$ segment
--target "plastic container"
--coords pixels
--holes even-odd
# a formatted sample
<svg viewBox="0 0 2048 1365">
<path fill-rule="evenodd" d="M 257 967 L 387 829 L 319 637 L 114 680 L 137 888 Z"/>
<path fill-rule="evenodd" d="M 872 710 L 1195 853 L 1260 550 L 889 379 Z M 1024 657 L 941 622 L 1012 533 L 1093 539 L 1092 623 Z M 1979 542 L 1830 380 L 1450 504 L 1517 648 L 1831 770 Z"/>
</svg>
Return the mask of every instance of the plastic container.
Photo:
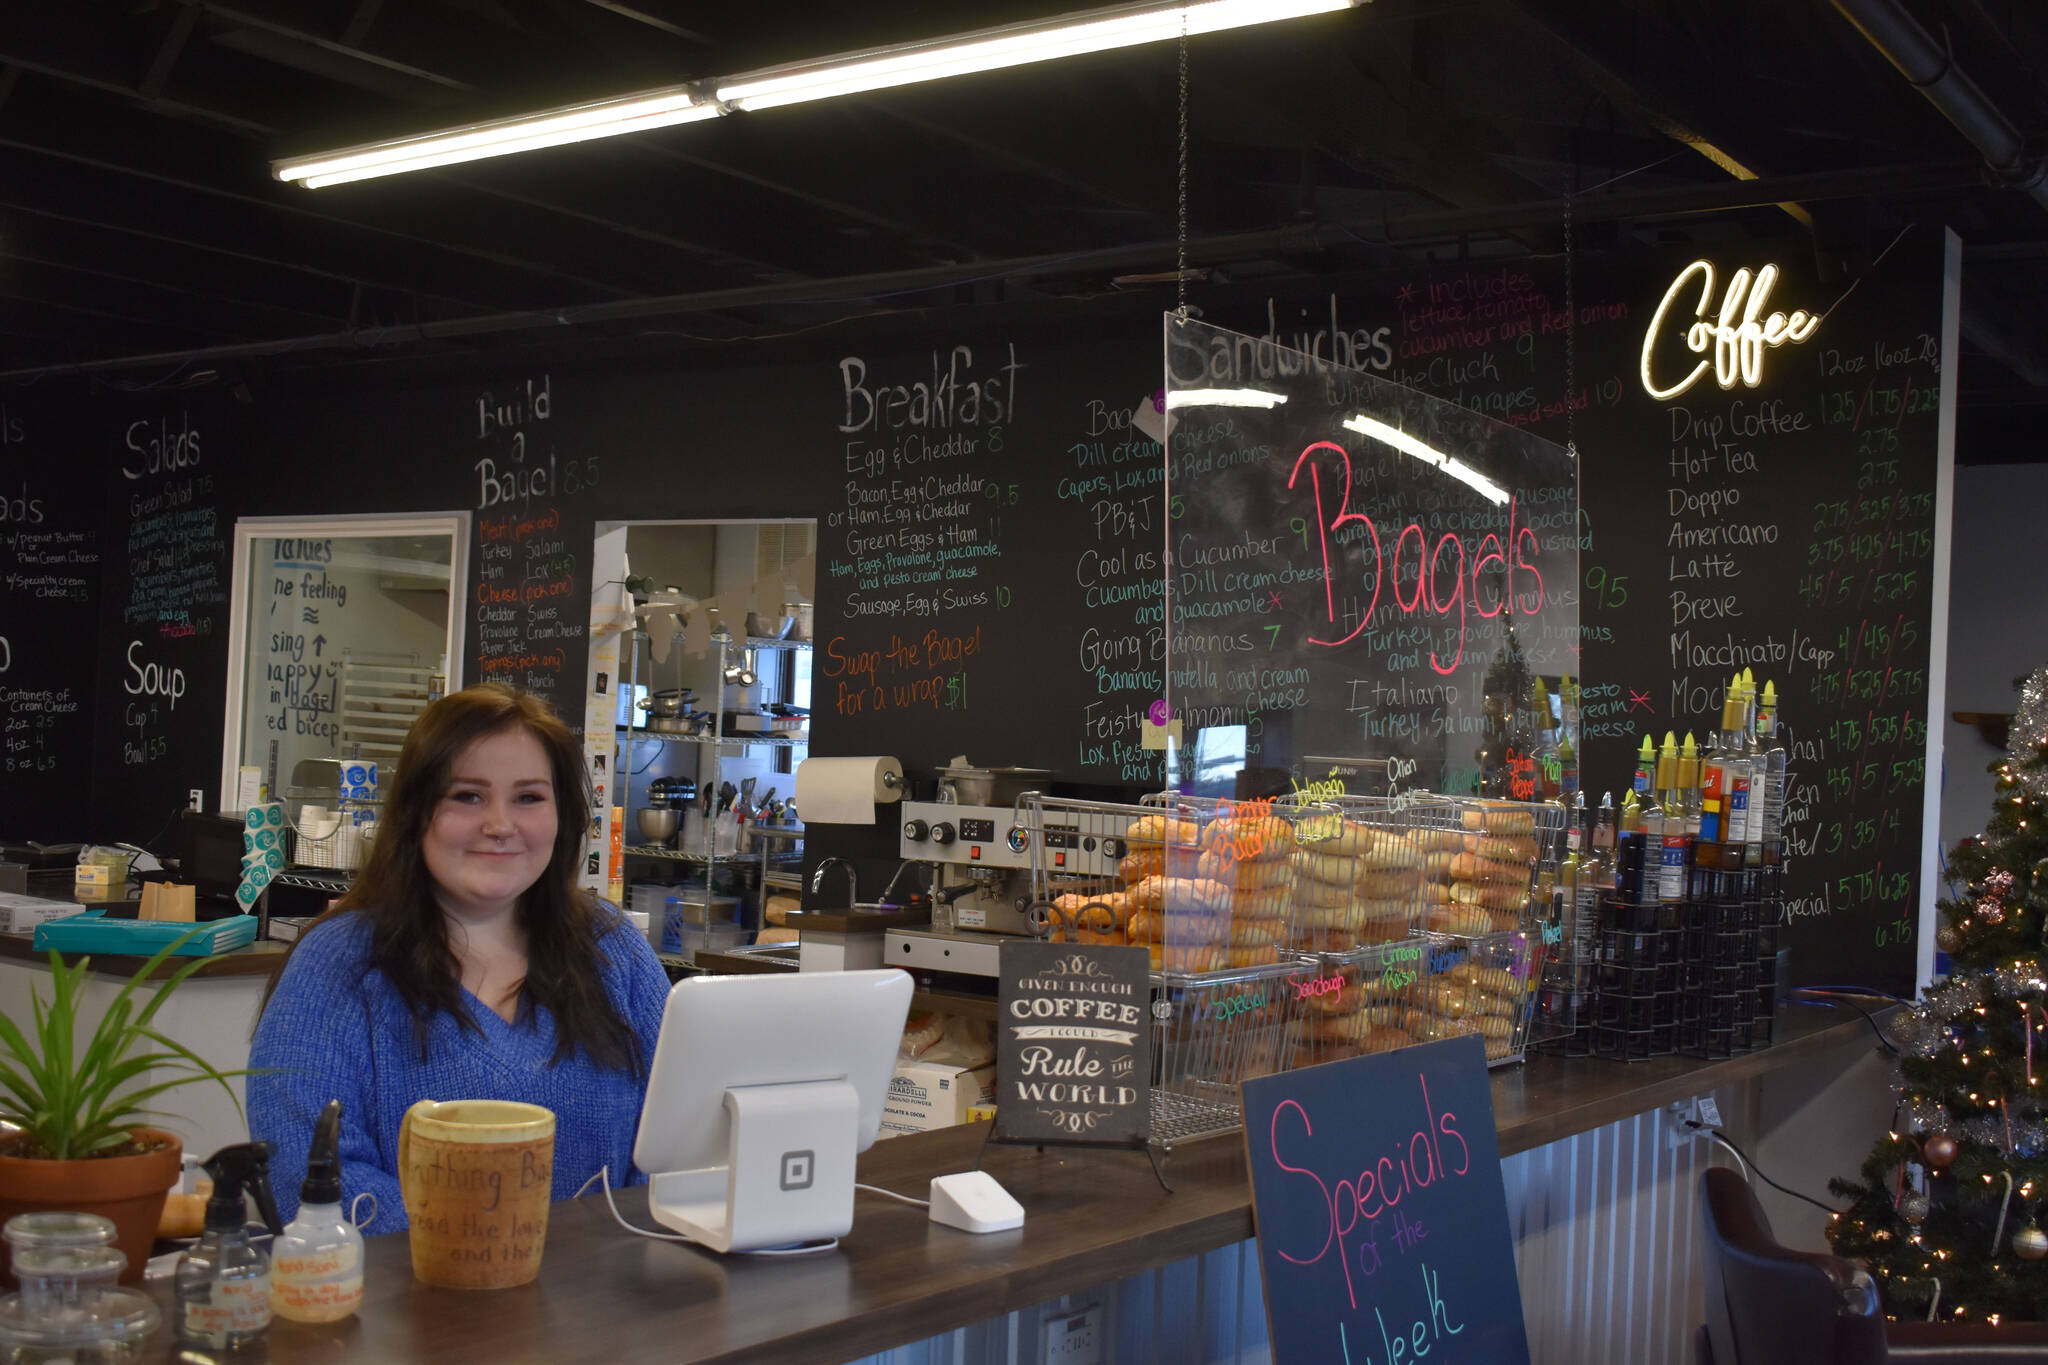
<svg viewBox="0 0 2048 1365">
<path fill-rule="evenodd" d="M 679 927 L 678 947 L 672 950 L 694 965 L 699 952 L 721 952 L 744 945 L 748 934 L 739 924 L 719 924 L 701 925 L 685 923 Z"/>
<path fill-rule="evenodd" d="M 144 1339 L 161 1324 L 161 1313 L 149 1296 L 116 1285 L 127 1258 L 110 1244 L 116 1235 L 114 1224 L 104 1217 L 80 1213 L 56 1212 L 17 1215 L 4 1228 L 21 1292 L 0 1297 L 0 1362 L 69 1362 L 88 1365 L 139 1360 Z"/>
</svg>

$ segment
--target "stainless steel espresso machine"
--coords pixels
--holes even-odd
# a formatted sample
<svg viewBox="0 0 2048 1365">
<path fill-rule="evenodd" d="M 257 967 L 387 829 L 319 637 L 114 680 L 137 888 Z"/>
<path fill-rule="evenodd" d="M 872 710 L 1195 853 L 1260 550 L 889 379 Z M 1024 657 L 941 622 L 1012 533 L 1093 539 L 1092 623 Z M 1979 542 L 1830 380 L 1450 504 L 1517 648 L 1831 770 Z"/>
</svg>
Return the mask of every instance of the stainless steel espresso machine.
<svg viewBox="0 0 2048 1365">
<path fill-rule="evenodd" d="M 1033 830 L 1021 824 L 1018 798 L 1027 791 L 1044 790 L 1049 770 L 1014 768 L 971 768 L 955 766 L 940 771 L 940 800 L 901 802 L 900 856 L 933 867 L 934 912 L 931 930 L 889 930 L 884 959 L 890 965 L 994 977 L 1003 936 L 1031 936 Z"/>
</svg>

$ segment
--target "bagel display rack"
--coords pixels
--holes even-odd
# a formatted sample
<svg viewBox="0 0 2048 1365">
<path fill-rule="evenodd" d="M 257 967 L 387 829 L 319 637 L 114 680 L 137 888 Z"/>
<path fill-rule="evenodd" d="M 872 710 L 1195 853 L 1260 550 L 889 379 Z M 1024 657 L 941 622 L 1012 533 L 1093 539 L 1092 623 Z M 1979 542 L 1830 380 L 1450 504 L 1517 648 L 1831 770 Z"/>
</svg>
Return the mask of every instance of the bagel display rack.
<svg viewBox="0 0 2048 1365">
<path fill-rule="evenodd" d="M 1466 1033 L 1482 1036 L 1491 1063 L 1513 1063 L 1524 1057 L 1547 944 L 1562 937 L 1553 885 L 1566 812 L 1556 806 L 1418 795 L 1244 802 L 1161 794 L 1134 806 L 1026 794 L 1020 798 L 1009 849 L 1030 861 L 1033 924 L 1056 942 L 1145 945 L 1152 955 L 1155 1029 L 1154 1135 L 1165 1143 L 1232 1129 L 1240 1120 L 1235 1088 L 1245 1078 Z"/>
</svg>

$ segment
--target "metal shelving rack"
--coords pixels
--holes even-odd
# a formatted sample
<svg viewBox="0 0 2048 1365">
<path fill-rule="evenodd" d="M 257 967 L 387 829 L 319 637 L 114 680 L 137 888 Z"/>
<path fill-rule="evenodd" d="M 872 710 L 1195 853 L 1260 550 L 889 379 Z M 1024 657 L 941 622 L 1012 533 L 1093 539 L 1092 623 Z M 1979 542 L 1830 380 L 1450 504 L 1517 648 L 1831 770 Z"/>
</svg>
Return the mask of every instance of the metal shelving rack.
<svg viewBox="0 0 2048 1365">
<path fill-rule="evenodd" d="M 810 650 L 813 642 L 750 636 L 737 639 L 722 630 L 714 638 L 718 646 L 716 695 L 711 734 L 685 735 L 659 732 L 632 725 L 617 728 L 626 757 L 613 765 L 624 781 L 620 794 L 627 819 L 634 819 L 631 792 L 631 749 L 637 742 L 648 741 L 713 749 L 708 775 L 701 757 L 697 764 L 700 791 L 706 782 L 717 787 L 725 756 L 719 746 L 728 744 L 787 749 L 809 743 L 808 729 L 802 737 L 767 734 L 726 734 L 723 677 L 729 662 L 736 656 L 749 661 L 759 651 Z M 626 844 L 622 851 L 627 856 L 703 867 L 707 897 L 715 895 L 716 871 L 720 865 L 757 863 L 763 888 L 801 889 L 801 878 L 771 873 L 769 862 L 772 845 L 780 839 L 801 837 L 801 832 L 755 832 L 758 854 L 717 853 L 715 831 L 710 852 L 689 851 L 652 844 Z M 631 636 L 632 656 L 628 695 L 634 695 L 640 682 L 642 648 L 649 636 L 637 629 Z"/>
<path fill-rule="evenodd" d="M 369 760 L 388 770 L 398 756 L 406 735 L 417 716 L 439 695 L 435 680 L 447 678 L 445 662 L 427 662 L 414 655 L 368 653 L 351 650 L 343 653 L 339 679 L 339 748 L 345 757 Z"/>
</svg>

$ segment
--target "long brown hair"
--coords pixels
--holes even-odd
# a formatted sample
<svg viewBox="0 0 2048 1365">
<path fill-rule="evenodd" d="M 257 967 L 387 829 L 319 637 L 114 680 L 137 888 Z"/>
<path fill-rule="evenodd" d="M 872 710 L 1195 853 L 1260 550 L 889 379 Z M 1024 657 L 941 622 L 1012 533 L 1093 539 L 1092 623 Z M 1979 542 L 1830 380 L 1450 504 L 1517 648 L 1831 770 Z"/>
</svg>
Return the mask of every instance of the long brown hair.
<svg viewBox="0 0 2048 1365">
<path fill-rule="evenodd" d="M 372 924 L 369 966 L 381 971 L 409 1009 L 424 1059 L 431 1015 L 444 1010 L 463 1027 L 482 1033 L 463 1001 L 460 970 L 424 853 L 424 840 L 438 804 L 450 786 L 454 761 L 475 742 L 506 731 L 523 730 L 538 739 L 549 763 L 558 822 L 551 859 L 537 881 L 522 895 L 516 913 L 528 940 L 528 969 L 521 988 L 520 1020 L 528 1020 L 535 1006 L 545 1006 L 555 1018 L 557 1041 L 551 1064 L 560 1064 L 580 1045 L 594 1063 L 609 1069 L 645 1071 L 638 1040 L 605 991 L 597 961 L 598 903 L 574 881 L 593 797 L 576 739 L 545 702 L 501 684 L 485 683 L 450 694 L 426 708 L 407 733 L 367 862 L 346 894 L 307 929 L 308 934 L 331 917 L 358 911 Z"/>
</svg>

